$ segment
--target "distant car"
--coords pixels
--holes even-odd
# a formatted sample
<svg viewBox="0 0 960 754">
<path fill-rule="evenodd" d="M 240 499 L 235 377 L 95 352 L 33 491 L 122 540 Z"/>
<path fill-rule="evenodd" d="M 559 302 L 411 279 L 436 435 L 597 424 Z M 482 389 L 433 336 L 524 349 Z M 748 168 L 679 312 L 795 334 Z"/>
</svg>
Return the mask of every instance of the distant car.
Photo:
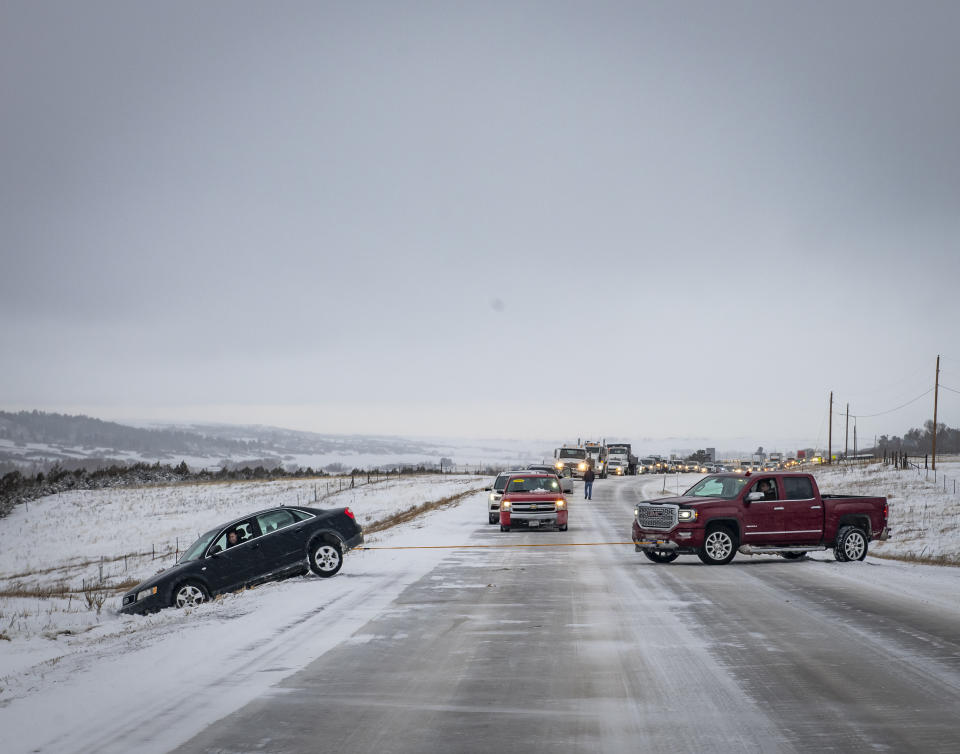
<svg viewBox="0 0 960 754">
<path fill-rule="evenodd" d="M 558 478 L 563 492 L 573 492 L 573 477 L 565 476 L 553 466 L 548 464 L 532 464 L 527 467 L 529 471 L 536 471 L 555 474 Z M 496 523 L 494 520 L 490 523 Z"/>
<path fill-rule="evenodd" d="M 488 518 L 488 524 L 498 524 L 500 515 L 500 501 L 502 497 L 504 489 L 511 475 L 524 472 L 520 470 L 500 472 L 492 484 L 484 489 L 489 493 L 487 506 Z M 550 468 L 552 473 L 557 473 L 554 469 Z"/>
<path fill-rule="evenodd" d="M 362 530 L 350 508 L 320 509 L 301 507 L 279 507 L 257 512 L 212 529 L 195 541 L 172 567 L 142 582 L 124 595 L 119 612 L 128 614 L 153 612 L 162 608 L 196 606 L 217 595 L 262 583 L 312 571 L 320 577 L 332 577 L 342 568 L 344 553 L 364 543 Z"/>
<path fill-rule="evenodd" d="M 640 460 L 638 468 L 639 473 L 655 473 L 658 469 L 658 462 L 655 458 L 649 457 L 645 457 Z"/>
</svg>

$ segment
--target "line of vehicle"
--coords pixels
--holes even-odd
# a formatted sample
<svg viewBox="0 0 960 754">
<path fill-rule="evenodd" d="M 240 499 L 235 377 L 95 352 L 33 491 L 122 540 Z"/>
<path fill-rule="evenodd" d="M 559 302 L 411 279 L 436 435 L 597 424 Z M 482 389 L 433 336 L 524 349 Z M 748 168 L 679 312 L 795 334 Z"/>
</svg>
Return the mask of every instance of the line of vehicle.
<svg viewBox="0 0 960 754">
<path fill-rule="evenodd" d="M 591 542 L 569 543 L 532 543 L 498 544 L 454 545 L 393 546 L 358 546 L 352 551 L 381 550 L 404 550 L 427 549 L 496 549 L 519 548 L 554 547 L 577 547 L 623 545 L 634 545 L 633 541 L 625 542 Z"/>
</svg>

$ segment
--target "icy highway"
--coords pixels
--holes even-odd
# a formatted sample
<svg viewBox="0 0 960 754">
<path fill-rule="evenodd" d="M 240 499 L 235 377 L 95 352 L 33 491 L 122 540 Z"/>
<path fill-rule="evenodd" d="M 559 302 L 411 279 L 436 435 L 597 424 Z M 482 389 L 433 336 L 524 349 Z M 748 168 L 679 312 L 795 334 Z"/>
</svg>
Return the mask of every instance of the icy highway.
<svg viewBox="0 0 960 754">
<path fill-rule="evenodd" d="M 910 585 L 914 567 L 870 558 L 864 563 L 841 564 L 825 553 L 805 562 L 739 555 L 728 567 L 706 567 L 691 555 L 657 566 L 627 545 L 528 548 L 451 549 L 358 631 L 245 706 L 182 745 L 181 752 L 537 752 L 960 751 L 960 572 L 946 568 L 948 591 Z M 437 516 L 462 519 L 466 543 L 475 545 L 628 542 L 633 504 L 660 482 L 641 477 L 596 481 L 593 501 L 583 501 L 579 482 L 571 498 L 569 532 L 501 531 L 485 522 L 484 499 L 478 495 Z M 348 579 L 357 556 L 372 577 L 381 557 L 385 572 L 403 562 L 373 550 L 348 558 L 342 578 Z M 316 620 L 317 633 L 337 616 Z"/>
</svg>

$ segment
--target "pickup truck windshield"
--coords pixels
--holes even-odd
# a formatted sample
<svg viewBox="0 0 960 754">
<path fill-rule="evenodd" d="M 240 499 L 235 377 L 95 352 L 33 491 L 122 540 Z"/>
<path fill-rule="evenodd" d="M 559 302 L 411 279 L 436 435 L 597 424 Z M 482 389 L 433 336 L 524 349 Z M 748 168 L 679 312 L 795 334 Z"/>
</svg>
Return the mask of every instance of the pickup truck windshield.
<svg viewBox="0 0 960 754">
<path fill-rule="evenodd" d="M 560 487 L 557 478 L 532 477 L 534 478 L 515 478 L 511 479 L 507 490 L 509 493 L 532 492 L 546 493 L 549 492 L 560 492 Z"/>
<path fill-rule="evenodd" d="M 708 476 L 686 491 L 683 496 L 708 497 L 726 499 L 733 499 L 737 497 L 744 487 L 748 480 L 742 477 Z"/>
<path fill-rule="evenodd" d="M 586 459 L 586 451 L 583 449 L 567 449 L 565 448 L 560 450 L 559 458 L 563 458 Z"/>
</svg>

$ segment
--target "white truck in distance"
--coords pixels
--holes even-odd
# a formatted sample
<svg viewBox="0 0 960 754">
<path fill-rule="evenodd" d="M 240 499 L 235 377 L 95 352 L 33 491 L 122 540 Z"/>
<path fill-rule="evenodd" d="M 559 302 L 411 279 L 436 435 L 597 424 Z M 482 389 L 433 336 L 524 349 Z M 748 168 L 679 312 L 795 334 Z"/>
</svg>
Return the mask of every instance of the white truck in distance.
<svg viewBox="0 0 960 754">
<path fill-rule="evenodd" d="M 584 445 L 587 455 L 588 462 L 597 477 L 607 478 L 607 457 L 608 455 L 606 445 L 602 443 L 587 441 Z"/>
<path fill-rule="evenodd" d="M 563 476 L 568 476 L 574 478 L 581 478 L 588 467 L 588 461 L 587 452 L 585 448 L 581 446 L 564 446 L 555 450 L 554 455 L 556 460 L 555 465 L 558 472 Z"/>
</svg>

